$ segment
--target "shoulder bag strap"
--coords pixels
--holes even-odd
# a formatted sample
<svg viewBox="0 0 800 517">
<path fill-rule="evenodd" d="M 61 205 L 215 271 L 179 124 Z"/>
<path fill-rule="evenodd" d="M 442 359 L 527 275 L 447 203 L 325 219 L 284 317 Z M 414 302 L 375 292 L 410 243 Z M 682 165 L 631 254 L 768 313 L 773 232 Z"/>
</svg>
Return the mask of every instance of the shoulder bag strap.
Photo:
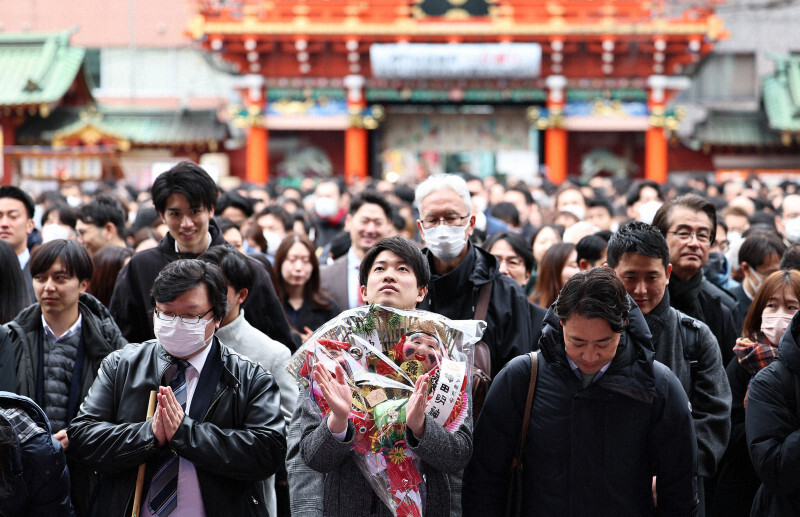
<svg viewBox="0 0 800 517">
<path fill-rule="evenodd" d="M 529 352 L 531 363 L 531 374 L 525 410 L 523 417 L 520 436 L 512 463 L 512 468 L 521 466 L 521 460 L 528 429 L 533 398 L 538 371 L 538 352 Z"/>
<path fill-rule="evenodd" d="M 479 320 L 485 320 L 487 314 L 493 286 L 493 282 L 489 281 L 481 286 L 477 303 L 474 315 L 474 319 Z"/>
</svg>

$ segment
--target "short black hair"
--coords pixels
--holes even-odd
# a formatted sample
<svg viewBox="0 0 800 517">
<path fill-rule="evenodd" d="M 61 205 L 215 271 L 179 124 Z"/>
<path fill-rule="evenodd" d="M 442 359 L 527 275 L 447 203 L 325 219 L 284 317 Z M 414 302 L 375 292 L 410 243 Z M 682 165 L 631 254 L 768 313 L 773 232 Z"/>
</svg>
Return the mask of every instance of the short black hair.
<svg viewBox="0 0 800 517">
<path fill-rule="evenodd" d="M 42 274 L 51 268 L 56 259 L 60 259 L 69 275 L 77 277 L 79 281 L 91 279 L 94 269 L 91 257 L 85 247 L 75 240 L 56 239 L 43 244 L 35 249 L 31 255 L 30 264 L 31 277 Z"/>
<path fill-rule="evenodd" d="M 795 244 L 787 249 L 784 253 L 780 265 L 780 269 L 785 270 L 793 269 L 800 270 L 800 245 Z"/>
<path fill-rule="evenodd" d="M 509 202 L 498 202 L 490 208 L 490 215 L 505 222 L 510 223 L 511 226 L 516 227 L 520 226 L 520 218 L 518 210 L 515 205 Z"/>
<path fill-rule="evenodd" d="M 521 235 L 513 232 L 498 232 L 491 235 L 484 243 L 482 248 L 489 252 L 496 242 L 502 240 L 508 243 L 516 254 L 523 260 L 525 267 L 526 273 L 531 273 L 534 266 L 534 260 L 531 247 Z"/>
<path fill-rule="evenodd" d="M 8 185 L 0 187 L 0 199 L 5 198 L 10 198 L 20 200 L 25 206 L 28 219 L 33 219 L 34 215 L 35 207 L 33 200 L 27 193 L 18 187 Z"/>
<path fill-rule="evenodd" d="M 563 287 L 555 303 L 555 315 L 563 322 L 575 313 L 589 319 L 600 318 L 608 322 L 613 332 L 620 333 L 627 327 L 629 313 L 631 309 L 629 298 L 624 286 L 613 270 L 608 268 L 594 268 L 587 271 L 577 273 L 568 280 Z"/>
<path fill-rule="evenodd" d="M 218 265 L 222 271 L 227 283 L 230 285 L 238 292 L 244 289 L 252 290 L 254 282 L 254 275 L 250 259 L 232 246 L 228 244 L 212 246 L 198 257 L 198 259 Z"/>
<path fill-rule="evenodd" d="M 524 197 L 526 205 L 534 205 L 534 199 L 530 191 L 518 184 L 511 187 L 506 190 L 506 192 L 520 192 Z"/>
<path fill-rule="evenodd" d="M 603 254 L 602 252 L 607 249 L 608 242 L 599 236 L 593 234 L 582 237 L 576 245 L 577 257 L 577 261 L 580 262 L 581 258 L 593 263 L 601 259 Z"/>
<path fill-rule="evenodd" d="M 781 238 L 776 232 L 768 231 L 759 231 L 747 235 L 741 245 L 738 254 L 739 264 L 746 262 L 750 267 L 755 268 L 759 267 L 770 254 L 776 254 L 782 258 L 786 251 L 786 246 Z"/>
<path fill-rule="evenodd" d="M 629 188 L 626 194 L 626 206 L 631 206 L 639 201 L 642 189 L 646 187 L 651 187 L 657 191 L 659 199 L 663 200 L 663 196 L 661 191 L 661 187 L 657 182 L 650 180 L 639 179 L 634 181 L 632 185 Z"/>
<path fill-rule="evenodd" d="M 151 187 L 151 195 L 153 203 L 157 211 L 162 214 L 165 212 L 167 200 L 170 195 L 177 193 L 183 194 L 191 206 L 199 205 L 211 210 L 215 209 L 219 192 L 217 185 L 207 172 L 201 166 L 189 161 L 183 161 L 158 176 Z"/>
<path fill-rule="evenodd" d="M 293 221 L 292 217 L 287 210 L 280 206 L 273 205 L 263 208 L 256 216 L 256 220 L 267 215 L 271 215 L 276 218 L 282 223 L 285 233 L 293 230 Z"/>
<path fill-rule="evenodd" d="M 126 216 L 119 202 L 111 196 L 105 195 L 100 195 L 80 208 L 78 212 L 78 219 L 84 223 L 102 227 L 111 222 L 116 228 L 118 235 L 122 236 L 125 230 Z"/>
<path fill-rule="evenodd" d="M 417 287 L 427 287 L 430 281 L 431 276 L 429 263 L 418 246 L 404 237 L 400 236 L 389 237 L 382 239 L 370 248 L 365 255 L 359 268 L 359 281 L 361 286 L 366 286 L 369 274 L 377 255 L 383 251 L 389 251 L 400 257 L 411 269 L 415 275 L 417 280 Z"/>
<path fill-rule="evenodd" d="M 66 203 L 55 203 L 42 213 L 42 223 L 45 224 L 51 212 L 55 212 L 58 214 L 60 223 L 74 229 L 76 225 L 78 214 L 75 208 Z"/>
<path fill-rule="evenodd" d="M 606 261 L 611 268 L 615 268 L 625 253 L 635 253 L 652 258 L 660 259 L 666 271 L 670 262 L 670 252 L 665 238 L 659 230 L 653 226 L 639 221 L 631 221 L 621 226 L 612 236 L 608 243 Z"/>
<path fill-rule="evenodd" d="M 234 191 L 223 193 L 218 199 L 216 211 L 220 213 L 224 211 L 227 208 L 232 207 L 240 209 L 248 218 L 253 215 L 253 202 Z"/>
<path fill-rule="evenodd" d="M 587 203 L 587 208 L 603 207 L 607 211 L 609 215 L 613 217 L 614 213 L 614 210 L 612 202 L 604 197 L 595 196 L 597 197 L 590 198 Z"/>
<path fill-rule="evenodd" d="M 391 222 L 393 217 L 393 209 L 391 205 L 382 194 L 375 190 L 364 190 L 353 197 L 350 203 L 349 214 L 353 215 L 365 204 L 376 204 L 382 209 L 388 221 Z"/>
<path fill-rule="evenodd" d="M 656 213 L 653 220 L 653 226 L 659 229 L 665 238 L 667 233 L 673 222 L 671 215 L 674 208 L 682 207 L 695 212 L 703 212 L 708 216 L 710 223 L 710 244 L 714 243 L 716 235 L 717 218 L 715 205 L 703 197 L 696 194 L 685 194 L 663 204 Z"/>
<path fill-rule="evenodd" d="M 227 295 L 227 284 L 220 268 L 215 264 L 196 259 L 179 259 L 168 264 L 161 270 L 154 282 L 150 292 L 150 304 L 154 308 L 156 303 L 167 303 L 171 302 L 184 293 L 202 284 L 207 287 L 208 295 L 208 300 L 212 305 L 212 309 L 215 320 L 222 320 L 227 313 L 228 308 Z"/>
</svg>

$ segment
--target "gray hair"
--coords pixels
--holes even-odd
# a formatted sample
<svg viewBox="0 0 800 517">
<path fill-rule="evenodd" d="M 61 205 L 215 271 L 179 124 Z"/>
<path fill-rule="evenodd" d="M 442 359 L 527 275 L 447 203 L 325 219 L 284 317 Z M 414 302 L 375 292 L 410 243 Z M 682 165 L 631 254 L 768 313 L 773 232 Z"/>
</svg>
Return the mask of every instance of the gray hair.
<svg viewBox="0 0 800 517">
<path fill-rule="evenodd" d="M 415 191 L 415 204 L 418 209 L 421 209 L 421 203 L 427 196 L 435 192 L 445 189 L 449 189 L 453 191 L 463 199 L 468 214 L 471 214 L 471 200 L 469 190 L 465 180 L 461 177 L 453 174 L 436 174 L 428 178 L 419 185 L 417 187 Z"/>
</svg>

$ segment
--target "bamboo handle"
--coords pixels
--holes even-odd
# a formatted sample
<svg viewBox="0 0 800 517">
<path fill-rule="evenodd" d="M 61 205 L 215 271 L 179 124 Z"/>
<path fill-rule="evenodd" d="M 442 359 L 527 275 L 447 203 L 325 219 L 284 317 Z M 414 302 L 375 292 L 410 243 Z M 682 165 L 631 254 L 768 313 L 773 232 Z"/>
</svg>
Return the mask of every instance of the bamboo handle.
<svg viewBox="0 0 800 517">
<path fill-rule="evenodd" d="M 146 463 L 144 463 L 139 466 L 132 511 L 132 517 L 139 517 L 143 487 L 146 471 Z M 156 397 L 157 391 L 151 391 L 149 401 L 147 412 L 147 420 L 151 419 L 154 415 L 156 404 Z"/>
</svg>

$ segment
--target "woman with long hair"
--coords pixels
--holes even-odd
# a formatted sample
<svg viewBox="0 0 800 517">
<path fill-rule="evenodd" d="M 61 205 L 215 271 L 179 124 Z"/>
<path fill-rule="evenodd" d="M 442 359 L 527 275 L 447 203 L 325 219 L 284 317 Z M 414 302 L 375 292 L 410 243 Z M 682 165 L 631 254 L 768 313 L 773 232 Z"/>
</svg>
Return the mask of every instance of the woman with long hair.
<svg viewBox="0 0 800 517">
<path fill-rule="evenodd" d="M 106 246 L 95 253 L 92 259 L 94 265 L 94 269 L 91 280 L 87 289 L 88 293 L 96 297 L 104 306 L 108 307 L 116 282 L 118 274 L 134 253 L 133 249 L 116 246 Z"/>
<path fill-rule="evenodd" d="M 800 305 L 800 270 L 780 270 L 768 276 L 758 289 L 745 318 L 741 336 L 733 348 L 735 355 L 726 368 L 732 395 L 731 420 L 732 424 L 728 447 L 718 467 L 714 500 L 715 514 L 737 517 L 750 515 L 751 505 L 761 482 L 755 471 L 748 452 L 745 431 L 745 419 L 749 386 L 755 374 L 774 361 L 777 356 L 780 339 Z"/>
<path fill-rule="evenodd" d="M 340 309 L 320 287 L 319 264 L 316 257 L 314 245 L 306 236 L 290 233 L 282 241 L 275 255 L 275 267 L 283 297 L 284 309 L 291 324 L 301 335 L 303 342 L 320 326 L 340 313 Z"/>
<path fill-rule="evenodd" d="M 12 320 L 24 308 L 30 305 L 32 301 L 29 296 L 29 291 L 17 257 L 12 246 L 4 241 L 0 240 L 0 271 L 4 272 L 0 276 L 0 324 L 4 324 Z"/>
<path fill-rule="evenodd" d="M 577 255 L 576 245 L 569 243 L 556 243 L 543 256 L 537 270 L 538 277 L 536 286 L 529 300 L 543 308 L 548 309 L 556 299 L 566 281 L 578 272 Z"/>
</svg>

